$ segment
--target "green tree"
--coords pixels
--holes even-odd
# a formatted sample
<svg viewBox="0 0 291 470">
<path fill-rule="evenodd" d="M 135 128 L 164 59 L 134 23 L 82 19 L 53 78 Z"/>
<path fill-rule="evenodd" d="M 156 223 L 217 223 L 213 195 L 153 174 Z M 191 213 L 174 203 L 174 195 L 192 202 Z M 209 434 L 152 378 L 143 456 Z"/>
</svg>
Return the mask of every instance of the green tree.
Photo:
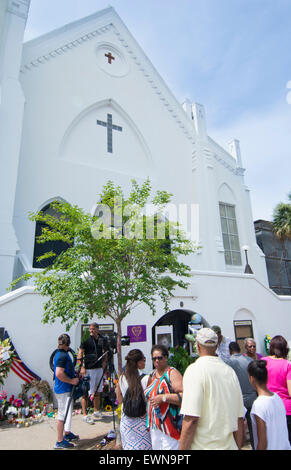
<svg viewBox="0 0 291 470">
<path fill-rule="evenodd" d="M 185 371 L 189 365 L 195 362 L 198 357 L 193 357 L 181 346 L 174 348 L 170 348 L 169 353 L 170 353 L 169 357 L 168 362 L 169 365 L 176 368 L 183 376 L 185 372 Z"/>
<path fill-rule="evenodd" d="M 273 229 L 275 233 L 279 239 L 291 239 L 291 191 L 288 196 L 290 203 L 279 203 L 275 208 L 273 214 Z"/>
<path fill-rule="evenodd" d="M 154 316 L 156 312 L 156 300 L 160 297 L 167 311 L 170 298 L 177 286 L 186 289 L 189 284 L 185 280 L 191 276 L 190 267 L 181 261 L 182 256 L 193 253 L 194 248 L 177 223 L 166 220 L 162 217 L 163 210 L 170 201 L 172 195 L 164 191 L 157 191 L 152 201 L 150 180 L 146 180 L 140 187 L 133 179 L 131 191 L 126 200 L 120 186 L 115 186 L 110 180 L 102 189 L 94 215 L 68 203 L 57 201 L 52 204 L 53 209 L 60 215 L 56 218 L 50 215 L 41 213 L 30 214 L 30 220 L 43 222 L 42 234 L 38 237 L 38 243 L 45 243 L 49 241 L 61 241 L 67 244 L 68 248 L 56 257 L 55 252 L 49 252 L 39 257 L 39 261 L 48 258 L 53 258 L 52 264 L 39 273 L 28 273 L 13 282 L 11 288 L 15 287 L 19 281 L 33 278 L 37 292 L 46 297 L 42 322 L 51 324 L 57 319 L 66 325 L 67 330 L 79 320 L 86 323 L 96 315 L 100 318 L 109 317 L 116 323 L 117 334 L 118 372 L 122 370 L 121 355 L 121 322 L 138 304 L 146 304 Z M 154 209 L 152 215 L 145 214 L 146 205 L 150 203 Z M 164 229 L 164 237 L 160 236 Z"/>
</svg>

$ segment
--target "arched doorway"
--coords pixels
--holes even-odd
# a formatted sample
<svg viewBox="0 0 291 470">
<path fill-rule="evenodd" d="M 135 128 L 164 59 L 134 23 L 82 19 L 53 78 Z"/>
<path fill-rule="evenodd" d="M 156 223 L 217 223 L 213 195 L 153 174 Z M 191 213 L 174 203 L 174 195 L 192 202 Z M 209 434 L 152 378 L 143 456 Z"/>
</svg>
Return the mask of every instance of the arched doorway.
<svg viewBox="0 0 291 470">
<path fill-rule="evenodd" d="M 152 330 L 152 344 L 161 343 L 171 347 L 182 346 L 185 344 L 185 336 L 188 332 L 188 325 L 192 318 L 197 312 L 192 311 L 188 310 L 177 309 L 169 312 L 163 316 L 153 325 Z M 209 325 L 205 319 L 201 315 L 201 323 L 203 327 L 209 327 Z"/>
</svg>

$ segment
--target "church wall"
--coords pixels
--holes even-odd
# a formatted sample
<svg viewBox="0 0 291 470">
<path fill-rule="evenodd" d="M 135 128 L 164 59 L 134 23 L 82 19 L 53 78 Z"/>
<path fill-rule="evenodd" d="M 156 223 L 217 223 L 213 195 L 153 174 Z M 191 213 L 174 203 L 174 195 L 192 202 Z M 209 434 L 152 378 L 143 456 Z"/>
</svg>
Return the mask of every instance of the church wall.
<svg viewBox="0 0 291 470">
<path fill-rule="evenodd" d="M 291 340 L 291 329 L 290 314 L 291 296 L 278 296 L 258 282 L 253 275 L 247 275 L 224 273 L 211 273 L 194 271 L 190 289 L 186 292 L 181 290 L 170 302 L 169 311 L 176 310 L 186 310 L 194 313 L 199 313 L 209 325 L 217 324 L 221 326 L 223 334 L 235 340 L 233 321 L 251 319 L 253 323 L 254 336 L 257 343 L 257 351 L 264 354 L 264 338 L 266 334 L 273 336 L 281 333 L 287 340 Z M 7 330 L 20 357 L 29 368 L 43 379 L 48 380 L 53 387 L 52 373 L 49 367 L 49 359 L 51 354 L 56 348 L 58 335 L 65 332 L 65 327 L 58 322 L 51 325 L 44 325 L 41 321 L 44 299 L 34 292 L 32 287 L 25 287 L 1 297 L 0 302 L 0 326 Z M 122 325 L 122 334 L 127 336 L 127 326 L 146 325 L 146 341 L 140 342 L 134 342 L 129 346 L 122 346 L 122 355 L 123 361 L 129 350 L 135 348 L 141 349 L 146 356 L 146 372 L 150 372 L 152 368 L 150 352 L 152 344 L 152 326 L 166 313 L 161 301 L 157 301 L 157 312 L 154 317 L 147 307 L 141 305 L 134 309 L 131 314 L 124 319 Z M 81 332 L 81 321 L 68 332 L 71 338 L 71 346 L 76 352 L 80 344 Z M 10 393 L 20 393 L 21 381 L 11 373 L 5 384 L 5 389 Z M 92 319 L 103 325 L 113 323 L 110 318 L 100 319 L 96 318 Z"/>
<path fill-rule="evenodd" d="M 2 0 L 2 1 L 0 4 L 0 44 L 2 44 L 3 37 L 4 31 L 5 13 L 6 15 L 7 2 L 8 4 L 7 0 Z M 1 62 L 1 58 L 0 60 Z"/>
<path fill-rule="evenodd" d="M 21 60 L 23 36 L 29 4 L 28 0 L 19 4 L 10 1 L 1 3 L 0 18 L 0 140 L 0 148 L 1 164 L 4 169 L 0 174 L 0 264 L 1 268 L 0 281 L 0 295 L 3 294 L 11 281 L 17 252 L 19 248 L 17 237 L 13 225 L 13 216 L 19 158 L 24 102 L 23 92 L 19 80 L 19 69 Z"/>
<path fill-rule="evenodd" d="M 23 251 L 31 263 L 33 251 L 34 225 L 27 221 L 27 212 L 39 209 L 47 200 L 57 196 L 90 211 L 96 202 L 96 197 L 105 182 L 110 179 L 121 185 L 128 192 L 130 185 L 130 179 L 135 178 L 141 183 L 149 175 L 153 184 L 153 189 L 166 189 L 174 194 L 173 202 L 186 203 L 191 200 L 191 143 L 168 110 L 133 61 L 118 46 L 117 50 L 122 52 L 128 64 L 128 73 L 124 76 L 111 76 L 101 68 L 99 62 L 104 60 L 103 56 L 99 57 L 96 51 L 102 42 L 116 43 L 116 37 L 110 32 L 102 36 L 102 40 L 94 41 L 81 45 L 68 53 L 55 57 L 50 61 L 20 75 L 26 98 L 26 102 L 20 165 L 14 221 Z M 114 122 L 123 126 L 123 133 L 113 132 L 113 155 L 106 154 L 106 128 L 97 128 L 96 119 L 105 119 L 109 109 L 112 113 Z M 172 171 L 177 161 L 180 171 Z"/>
<path fill-rule="evenodd" d="M 249 248 L 248 253 L 249 263 L 258 280 L 268 286 L 264 254 L 257 245 L 253 226 L 249 190 L 244 181 L 244 177 L 239 170 L 235 159 L 224 150 L 214 146 L 212 141 L 199 139 L 193 163 L 193 176 L 194 200 L 199 201 L 200 213 L 201 254 L 197 257 L 198 261 L 195 269 L 201 269 L 217 271 L 226 271 L 236 273 L 243 273 L 245 268 L 245 254 L 242 248 L 246 244 Z M 219 209 L 219 202 L 229 203 L 235 206 L 242 262 L 241 266 L 234 266 L 226 265 L 225 261 Z"/>
<path fill-rule="evenodd" d="M 241 175 L 236 175 L 222 166 L 219 162 L 216 167 L 216 191 L 218 202 L 225 202 L 235 205 L 236 216 L 238 227 L 239 238 L 241 249 L 241 255 L 242 263 L 241 267 L 231 266 L 226 266 L 226 270 L 230 272 L 244 272 L 246 261 L 243 246 L 248 246 L 248 261 L 257 279 L 268 287 L 265 259 L 264 255 L 257 244 L 252 221 L 252 213 L 250 201 L 250 192 Z M 218 225 L 220 226 L 219 210 L 217 212 Z M 227 187 L 228 191 L 223 192 L 222 186 Z"/>
</svg>

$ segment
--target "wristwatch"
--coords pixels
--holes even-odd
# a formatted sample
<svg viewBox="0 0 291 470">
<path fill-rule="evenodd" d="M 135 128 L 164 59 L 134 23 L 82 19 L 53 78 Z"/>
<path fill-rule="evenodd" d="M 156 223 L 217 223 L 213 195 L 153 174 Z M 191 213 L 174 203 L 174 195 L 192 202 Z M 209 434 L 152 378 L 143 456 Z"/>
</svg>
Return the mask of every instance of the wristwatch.
<svg viewBox="0 0 291 470">
<path fill-rule="evenodd" d="M 166 395 L 163 395 L 162 400 L 164 402 L 168 401 L 166 399 Z"/>
</svg>

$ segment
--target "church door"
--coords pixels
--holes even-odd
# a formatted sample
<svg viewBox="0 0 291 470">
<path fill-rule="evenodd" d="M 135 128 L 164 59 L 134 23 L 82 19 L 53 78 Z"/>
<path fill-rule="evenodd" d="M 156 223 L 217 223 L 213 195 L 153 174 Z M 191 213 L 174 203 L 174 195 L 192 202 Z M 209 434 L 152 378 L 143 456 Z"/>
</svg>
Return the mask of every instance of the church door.
<svg viewBox="0 0 291 470">
<path fill-rule="evenodd" d="M 152 341 L 154 345 L 157 340 L 163 344 L 167 341 L 167 342 L 171 341 L 171 347 L 182 346 L 185 342 L 185 336 L 188 332 L 188 324 L 194 312 L 187 311 L 183 310 L 174 310 L 161 317 L 158 321 L 152 328 Z"/>
</svg>

